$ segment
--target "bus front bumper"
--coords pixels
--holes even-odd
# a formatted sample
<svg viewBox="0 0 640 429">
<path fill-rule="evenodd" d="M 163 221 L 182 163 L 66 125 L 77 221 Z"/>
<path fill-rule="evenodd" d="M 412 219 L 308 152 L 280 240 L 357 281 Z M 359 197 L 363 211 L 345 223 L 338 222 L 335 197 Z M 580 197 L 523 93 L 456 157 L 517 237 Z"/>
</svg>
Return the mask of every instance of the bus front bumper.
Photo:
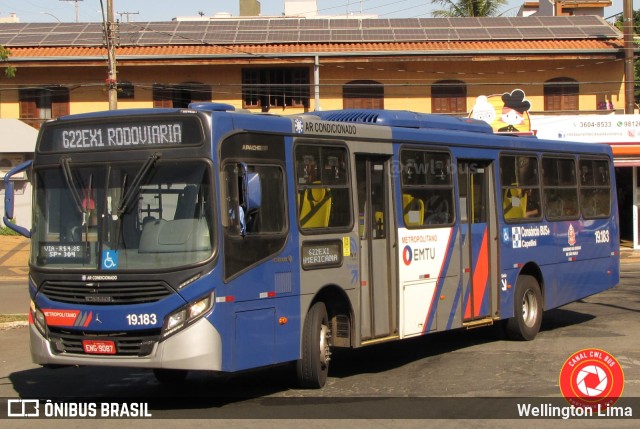
<svg viewBox="0 0 640 429">
<path fill-rule="evenodd" d="M 62 353 L 53 352 L 51 343 L 45 339 L 34 325 L 30 323 L 30 347 L 33 362 L 40 365 L 85 365 L 175 369 L 220 371 L 222 367 L 222 344 L 220 334 L 204 317 L 192 325 L 164 340 L 157 343 L 150 354 L 142 357 Z"/>
</svg>

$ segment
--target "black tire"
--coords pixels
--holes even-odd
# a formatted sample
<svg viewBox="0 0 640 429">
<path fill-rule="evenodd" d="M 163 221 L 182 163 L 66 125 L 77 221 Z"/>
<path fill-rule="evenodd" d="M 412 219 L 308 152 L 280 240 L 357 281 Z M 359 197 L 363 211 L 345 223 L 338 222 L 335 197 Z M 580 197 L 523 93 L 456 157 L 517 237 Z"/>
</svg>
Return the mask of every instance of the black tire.
<svg viewBox="0 0 640 429">
<path fill-rule="evenodd" d="M 188 370 L 170 369 L 159 369 L 157 368 L 152 370 L 156 378 L 161 384 L 174 385 L 180 384 L 184 382 L 188 374 Z"/>
<path fill-rule="evenodd" d="M 527 275 L 520 275 L 516 283 L 514 298 L 514 317 L 507 320 L 506 327 L 506 333 L 508 337 L 513 340 L 524 340 L 529 341 L 534 339 L 539 331 L 541 325 L 543 309 L 542 302 L 542 296 L 539 284 L 533 276 Z"/>
<path fill-rule="evenodd" d="M 317 302 L 312 306 L 307 315 L 303 328 L 301 350 L 301 358 L 297 363 L 297 369 L 298 381 L 301 387 L 306 388 L 321 388 L 325 385 L 329 369 L 330 353 L 330 334 L 328 318 L 326 308 L 323 302 Z"/>
</svg>

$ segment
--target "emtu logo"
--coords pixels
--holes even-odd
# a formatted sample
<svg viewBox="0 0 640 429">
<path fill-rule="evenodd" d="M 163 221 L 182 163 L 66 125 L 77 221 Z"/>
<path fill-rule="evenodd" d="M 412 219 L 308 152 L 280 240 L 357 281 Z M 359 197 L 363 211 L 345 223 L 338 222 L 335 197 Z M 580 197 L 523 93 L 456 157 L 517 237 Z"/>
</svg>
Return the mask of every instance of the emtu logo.
<svg viewBox="0 0 640 429">
<path fill-rule="evenodd" d="M 413 259 L 413 253 L 412 248 L 408 245 L 407 244 L 404 248 L 403 253 L 403 261 L 406 266 L 410 265 Z"/>
<path fill-rule="evenodd" d="M 574 353 L 564 364 L 559 375 L 559 384 L 562 395 L 572 406 L 590 408 L 594 410 L 603 409 L 613 405 L 621 397 L 624 386 L 624 374 L 619 363 L 612 355 L 600 349 L 585 349 Z"/>
</svg>

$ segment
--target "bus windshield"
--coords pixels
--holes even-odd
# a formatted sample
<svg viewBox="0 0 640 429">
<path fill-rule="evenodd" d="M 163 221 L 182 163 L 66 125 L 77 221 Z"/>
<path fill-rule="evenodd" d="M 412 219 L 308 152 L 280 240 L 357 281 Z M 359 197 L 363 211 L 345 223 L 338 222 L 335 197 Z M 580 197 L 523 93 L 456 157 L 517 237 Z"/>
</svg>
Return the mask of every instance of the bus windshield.
<svg viewBox="0 0 640 429">
<path fill-rule="evenodd" d="M 126 270 L 165 269 L 197 263 L 208 259 L 213 251 L 213 197 L 208 164 L 204 162 L 163 162 L 155 155 L 138 162 L 91 165 L 76 163 L 70 158 L 63 158 L 58 167 L 38 169 L 35 174 L 35 185 L 32 262 L 35 266 L 51 268 L 76 268 L 100 270 Z"/>
</svg>

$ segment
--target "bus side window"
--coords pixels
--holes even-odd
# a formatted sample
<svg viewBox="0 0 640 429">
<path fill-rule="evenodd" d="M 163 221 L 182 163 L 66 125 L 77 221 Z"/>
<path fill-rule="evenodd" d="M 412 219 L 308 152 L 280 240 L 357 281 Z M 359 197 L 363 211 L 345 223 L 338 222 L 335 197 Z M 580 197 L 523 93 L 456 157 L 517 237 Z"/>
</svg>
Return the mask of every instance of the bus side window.
<svg viewBox="0 0 640 429">
<path fill-rule="evenodd" d="M 500 159 L 500 173 L 503 202 L 502 200 L 504 220 L 538 219 L 541 217 L 540 188 L 538 174 L 538 161 L 536 157 L 532 156 L 523 156 L 503 155 Z"/>
<path fill-rule="evenodd" d="M 350 189 L 348 177 L 347 152 L 345 148 L 340 146 L 322 146 L 306 144 L 296 145 L 295 154 L 296 163 L 297 207 L 300 229 L 344 228 L 351 224 L 351 204 Z"/>
<path fill-rule="evenodd" d="M 400 154 L 401 166 L 402 192 L 403 196 L 402 207 L 402 213 L 404 224 L 409 227 L 423 227 L 450 224 L 454 221 L 454 193 L 452 177 L 451 158 L 450 154 L 445 152 L 436 152 L 419 149 L 403 149 Z"/>
</svg>

